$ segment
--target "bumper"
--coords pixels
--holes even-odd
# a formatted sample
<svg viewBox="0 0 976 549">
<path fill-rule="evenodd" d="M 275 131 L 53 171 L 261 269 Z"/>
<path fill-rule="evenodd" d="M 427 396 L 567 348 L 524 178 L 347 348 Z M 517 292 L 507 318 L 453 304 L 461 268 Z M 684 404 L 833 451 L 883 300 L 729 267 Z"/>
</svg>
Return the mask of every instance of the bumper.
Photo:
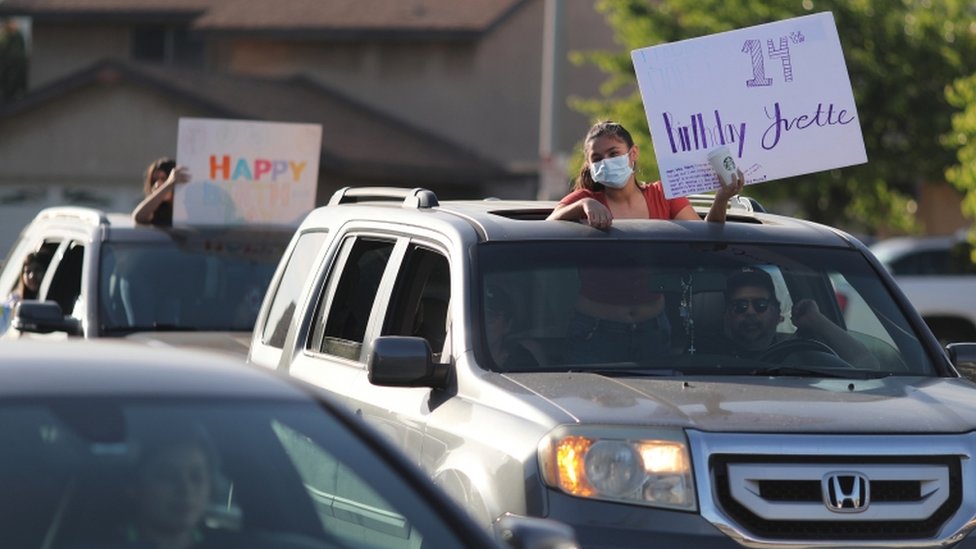
<svg viewBox="0 0 976 549">
<path fill-rule="evenodd" d="M 572 527 L 580 546 L 587 549 L 662 548 L 693 547 L 697 549 L 743 549 L 741 545 L 698 514 L 580 499 L 556 492 L 548 492 L 549 518 L 562 522 Z M 893 541 L 889 544 L 870 545 L 875 548 L 883 547 L 900 548 L 947 547 L 935 540 L 929 543 Z M 976 537 L 970 535 L 952 548 L 957 549 L 976 549 Z M 800 549 L 804 547 L 803 541 L 789 543 L 790 547 Z M 849 547 L 858 547 L 858 541 L 851 541 Z"/>
<path fill-rule="evenodd" d="M 603 548 L 694 547 L 698 549 L 741 549 L 740 545 L 724 534 L 698 514 L 617 504 L 577 498 L 559 493 L 549 492 L 549 517 L 572 526 L 581 547 L 596 549 Z"/>
</svg>

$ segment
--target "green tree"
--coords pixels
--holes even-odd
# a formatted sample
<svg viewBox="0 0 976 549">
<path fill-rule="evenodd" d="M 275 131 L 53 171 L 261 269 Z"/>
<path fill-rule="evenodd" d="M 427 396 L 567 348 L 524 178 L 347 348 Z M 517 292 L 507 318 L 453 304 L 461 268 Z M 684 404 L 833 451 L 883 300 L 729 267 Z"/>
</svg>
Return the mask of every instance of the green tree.
<svg viewBox="0 0 976 549">
<path fill-rule="evenodd" d="M 947 93 L 950 104 L 960 109 L 952 118 L 952 132 L 946 136 L 946 141 L 949 146 L 956 149 L 958 164 L 947 169 L 946 178 L 965 195 L 962 205 L 962 211 L 969 219 L 976 219 L 976 74 L 955 81 Z M 976 244 L 976 226 L 970 232 L 969 241 Z M 971 259 L 976 263 L 976 256 Z"/>
<path fill-rule="evenodd" d="M 976 34 L 972 1 L 958 0 L 598 0 L 597 6 L 613 29 L 621 50 L 610 52 L 573 52 L 573 61 L 594 64 L 608 75 L 599 98 L 573 98 L 573 107 L 596 118 L 613 118 L 636 131 L 643 153 L 642 173 L 650 180 L 658 173 L 646 119 L 629 54 L 630 50 L 825 11 L 834 15 L 851 79 L 868 156 L 868 164 L 802 176 L 798 180 L 751 186 L 747 192 L 771 206 L 793 204 L 798 216 L 863 232 L 918 230 L 914 217 L 914 196 L 921 183 L 945 181 L 945 170 L 955 162 L 953 152 L 941 137 L 949 132 L 953 109 L 946 97 L 946 86 L 968 73 L 976 53 Z"/>
</svg>

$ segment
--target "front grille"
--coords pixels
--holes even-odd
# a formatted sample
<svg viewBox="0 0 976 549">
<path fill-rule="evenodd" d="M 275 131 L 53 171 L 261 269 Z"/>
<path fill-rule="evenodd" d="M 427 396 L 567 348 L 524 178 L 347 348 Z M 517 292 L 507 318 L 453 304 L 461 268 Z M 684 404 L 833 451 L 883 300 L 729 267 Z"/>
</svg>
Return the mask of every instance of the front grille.
<svg viewBox="0 0 976 549">
<path fill-rule="evenodd" d="M 779 458 L 766 456 L 728 455 L 716 454 L 711 459 L 717 502 L 729 517 L 756 536 L 779 539 L 816 540 L 828 539 L 845 540 L 883 540 L 933 538 L 960 507 L 962 499 L 961 467 L 958 458 L 925 456 L 917 457 L 824 456 Z M 820 478 L 834 471 L 855 471 L 883 472 L 887 470 L 897 471 L 898 479 L 870 479 L 870 498 L 865 509 L 872 512 L 829 511 Z M 925 501 L 930 497 L 945 497 L 945 501 L 930 513 L 910 519 L 891 520 L 885 516 L 884 508 L 897 509 L 901 512 L 924 509 Z M 733 487 L 733 477 L 738 478 L 741 474 L 731 475 L 730 470 L 743 471 L 762 471 L 749 481 L 748 491 L 755 493 L 754 500 L 744 503 L 732 493 L 747 493 L 743 487 Z M 790 511 L 804 508 L 818 510 L 819 519 L 807 520 L 802 512 Z M 939 472 L 939 481 L 929 480 L 933 471 Z M 803 471 L 804 478 L 794 478 L 796 471 Z M 769 518 L 770 515 L 782 515 L 787 518 Z M 918 470 L 918 479 L 911 476 Z"/>
</svg>

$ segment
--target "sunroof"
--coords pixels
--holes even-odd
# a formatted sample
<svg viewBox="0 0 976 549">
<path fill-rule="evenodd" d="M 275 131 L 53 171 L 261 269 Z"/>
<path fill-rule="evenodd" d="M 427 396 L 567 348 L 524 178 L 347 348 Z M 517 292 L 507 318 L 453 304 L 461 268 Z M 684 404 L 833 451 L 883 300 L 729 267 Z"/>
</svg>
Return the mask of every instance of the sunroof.
<svg viewBox="0 0 976 549">
<path fill-rule="evenodd" d="M 490 212 L 491 214 L 517 220 L 544 220 L 552 213 L 553 209 L 551 208 L 525 208 L 521 209 L 515 209 L 495 210 Z"/>
</svg>

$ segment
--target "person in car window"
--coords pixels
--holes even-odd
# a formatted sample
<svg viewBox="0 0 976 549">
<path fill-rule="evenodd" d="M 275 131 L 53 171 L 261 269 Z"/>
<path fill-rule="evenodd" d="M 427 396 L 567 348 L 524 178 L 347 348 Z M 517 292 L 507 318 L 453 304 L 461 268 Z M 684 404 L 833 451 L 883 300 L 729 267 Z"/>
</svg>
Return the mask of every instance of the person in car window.
<svg viewBox="0 0 976 549">
<path fill-rule="evenodd" d="M 119 534 L 125 539 L 119 547 L 155 549 L 185 549 L 205 541 L 201 523 L 211 498 L 216 462 L 215 453 L 207 439 L 195 432 L 170 432 L 164 428 L 161 434 L 156 432 L 143 449 L 128 494 L 133 500 L 134 517 Z"/>
<path fill-rule="evenodd" d="M 190 175 L 186 167 L 177 165 L 172 158 L 162 157 L 151 163 L 147 170 L 144 182 L 144 193 L 145 197 L 134 209 L 132 215 L 134 222 L 142 224 L 150 224 L 158 226 L 172 226 L 174 189 L 176 185 L 190 181 Z"/>
<path fill-rule="evenodd" d="M 516 313 L 515 303 L 507 292 L 496 284 L 486 287 L 485 296 L 485 332 L 489 350 L 495 363 L 505 370 L 515 370 L 537 366 L 540 362 L 535 353 L 520 342 L 510 338 Z"/>
<path fill-rule="evenodd" d="M 592 126 L 586 135 L 583 144 L 584 160 L 571 193 L 564 197 L 549 216 L 549 220 L 584 220 L 593 227 L 605 229 L 611 226 L 613 219 L 663 219 L 696 220 L 700 219 L 687 198 L 666 199 L 661 182 L 648 183 L 638 181 L 635 174 L 639 153 L 631 135 L 622 125 L 611 121 L 602 121 Z M 726 185 L 719 179 L 721 186 L 715 193 L 714 201 L 706 217 L 707 221 L 724 222 L 729 200 L 743 189 L 744 181 L 742 172 L 738 171 L 731 184 Z"/>
<path fill-rule="evenodd" d="M 624 268 L 588 269 L 580 268 L 581 290 L 577 299 L 576 314 L 570 324 L 569 343 L 571 360 L 577 363 L 631 361 L 640 362 L 670 353 L 671 329 L 666 315 L 663 295 L 650 290 L 648 272 Z M 563 198 L 547 219 L 552 220 L 583 220 L 595 228 L 608 229 L 614 218 L 700 220 L 687 197 L 666 200 L 661 182 L 649 183 L 639 182 L 634 172 L 639 152 L 630 133 L 619 123 L 604 121 L 592 126 L 583 140 L 584 160 L 572 193 Z M 744 178 L 740 170 L 730 185 L 723 185 L 717 192 L 705 220 L 724 223 L 729 200 L 743 189 Z"/>
<path fill-rule="evenodd" d="M 45 248 L 26 255 L 22 263 L 21 274 L 15 287 L 2 304 L 0 311 L 0 334 L 4 333 L 9 326 L 10 321 L 18 304 L 24 300 L 37 299 L 39 288 L 45 272 L 52 258 L 52 253 Z"/>
<path fill-rule="evenodd" d="M 747 268 L 735 272 L 727 278 L 725 294 L 726 300 L 723 320 L 724 332 L 720 338 L 705 343 L 706 347 L 714 347 L 715 352 L 732 354 L 744 358 L 759 358 L 775 344 L 800 337 L 796 334 L 778 333 L 775 328 L 783 319 L 772 278 L 765 270 Z M 821 313 L 816 302 L 811 299 L 802 299 L 794 305 L 791 312 L 791 319 L 798 333 L 821 342 L 833 349 L 840 358 L 857 367 L 875 369 L 879 367 L 877 360 L 865 346 Z"/>
</svg>

